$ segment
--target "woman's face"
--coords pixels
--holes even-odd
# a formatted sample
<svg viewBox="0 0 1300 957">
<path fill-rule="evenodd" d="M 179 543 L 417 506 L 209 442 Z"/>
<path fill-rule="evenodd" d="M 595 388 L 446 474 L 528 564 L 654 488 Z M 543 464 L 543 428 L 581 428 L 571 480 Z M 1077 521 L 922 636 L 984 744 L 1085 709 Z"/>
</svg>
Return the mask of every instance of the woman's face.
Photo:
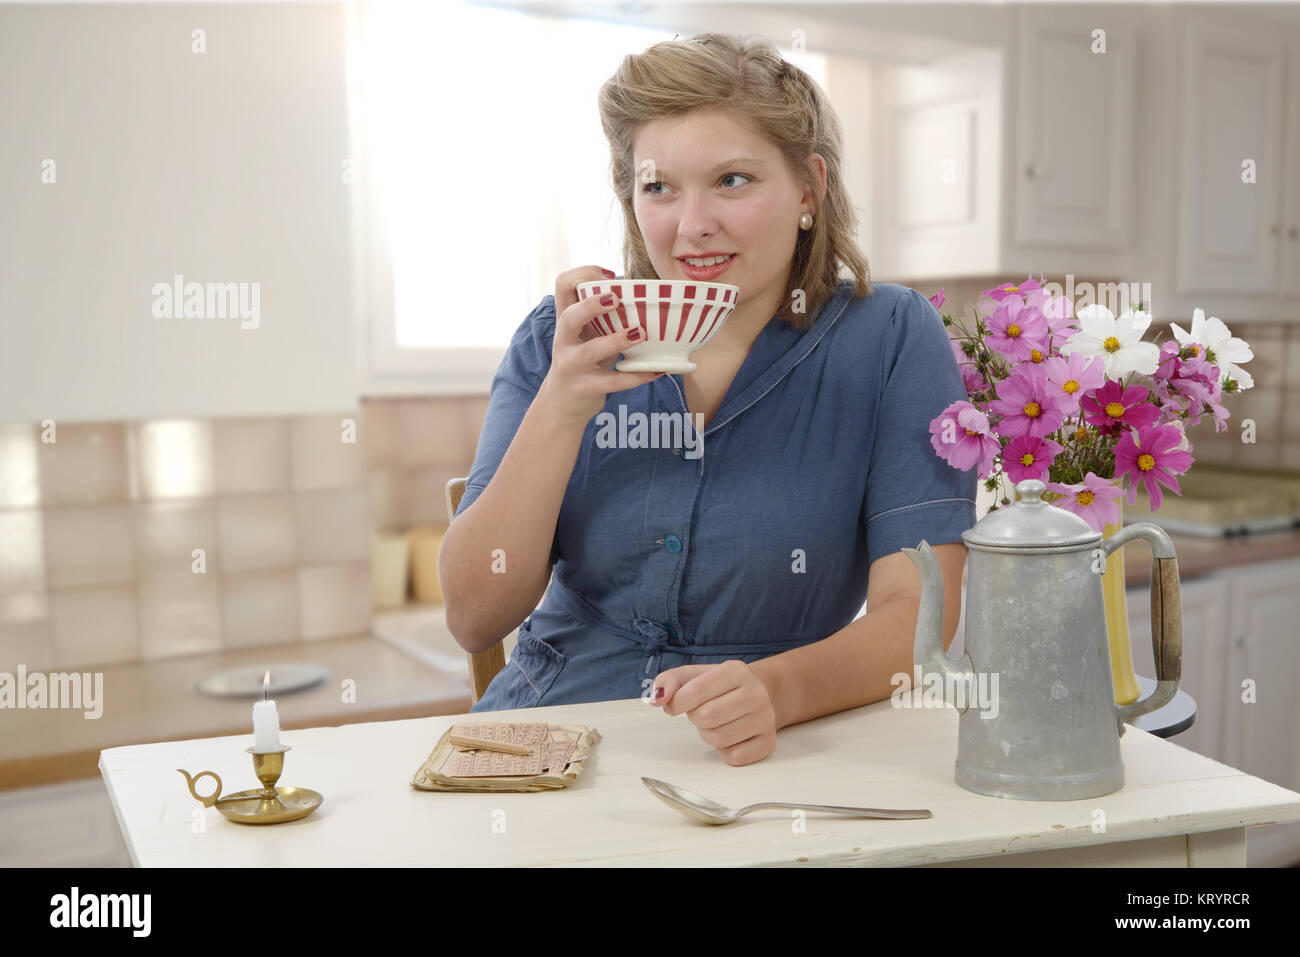
<svg viewBox="0 0 1300 957">
<path fill-rule="evenodd" d="M 813 196 L 788 173 L 778 148 L 737 124 L 722 111 L 696 111 L 647 123 L 637 134 L 633 146 L 636 174 L 633 207 L 651 261 L 659 278 L 716 281 L 739 286 L 741 303 L 778 305 L 785 292 L 799 228 L 800 212 L 815 213 Z M 715 253 L 733 256 L 725 265 L 700 271 L 683 262 L 684 257 Z"/>
</svg>

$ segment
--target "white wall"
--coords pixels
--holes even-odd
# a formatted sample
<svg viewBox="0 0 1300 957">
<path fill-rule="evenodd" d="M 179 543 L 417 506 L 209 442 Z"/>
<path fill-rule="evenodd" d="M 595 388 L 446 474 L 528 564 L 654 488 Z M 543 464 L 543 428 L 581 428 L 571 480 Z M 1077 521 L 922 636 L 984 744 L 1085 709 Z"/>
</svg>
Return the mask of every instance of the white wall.
<svg viewBox="0 0 1300 957">
<path fill-rule="evenodd" d="M 343 4 L 115 4 L 0 6 L 0 421 L 77 421 L 155 417 L 297 414 L 353 408 L 357 402 L 348 190 L 340 171 L 348 153 L 345 14 Z M 242 330 L 239 319 L 155 318 L 152 286 L 179 273 L 188 281 L 260 283 L 260 325 Z M 191 30 L 206 30 L 206 53 L 191 53 Z M 57 183 L 42 184 L 42 162 L 55 160 Z"/>
</svg>

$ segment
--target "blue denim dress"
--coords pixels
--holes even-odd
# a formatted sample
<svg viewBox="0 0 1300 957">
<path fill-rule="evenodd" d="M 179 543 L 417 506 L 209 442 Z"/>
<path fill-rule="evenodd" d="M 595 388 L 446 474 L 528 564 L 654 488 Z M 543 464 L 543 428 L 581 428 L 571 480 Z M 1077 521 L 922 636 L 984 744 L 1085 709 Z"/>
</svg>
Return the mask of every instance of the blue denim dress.
<svg viewBox="0 0 1300 957">
<path fill-rule="evenodd" d="M 658 428 L 635 430 L 635 422 L 664 411 L 692 429 L 680 374 L 607 395 L 604 411 L 589 423 L 561 506 L 551 552 L 552 577 L 542 603 L 519 627 L 516 649 L 472 712 L 642 697 L 659 672 L 686 664 L 757 660 L 826 638 L 850 624 L 864 604 L 871 562 L 925 539 L 932 545 L 954 542 L 975 522 L 976 470 L 957 471 L 936 455 L 929 441 L 929 421 L 966 393 L 939 314 L 922 293 L 896 284 L 874 283 L 869 297 L 852 299 L 853 284 L 845 279 L 805 332 L 775 318 L 762 329 L 702 437 L 687 431 L 682 439 Z M 491 384 L 489 406 L 458 515 L 473 504 L 494 474 L 549 368 L 556 321 L 554 296 L 546 296 L 518 328 Z"/>
</svg>

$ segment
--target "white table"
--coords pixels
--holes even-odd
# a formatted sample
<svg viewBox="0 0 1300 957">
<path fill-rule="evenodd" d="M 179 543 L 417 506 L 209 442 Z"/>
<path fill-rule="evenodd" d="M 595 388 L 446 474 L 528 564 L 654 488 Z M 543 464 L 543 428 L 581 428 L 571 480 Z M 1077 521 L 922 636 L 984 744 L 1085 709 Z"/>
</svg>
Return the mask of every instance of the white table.
<svg viewBox="0 0 1300 957">
<path fill-rule="evenodd" d="M 672 717 L 636 699 L 493 713 L 478 719 L 580 723 L 595 727 L 603 736 L 577 785 L 553 792 L 492 794 L 424 792 L 408 783 L 453 716 L 287 731 L 282 742 L 292 745 L 280 783 L 321 791 L 325 802 L 312 816 L 296 822 L 258 827 L 233 823 L 193 800 L 178 769 L 219 773 L 228 793 L 257 786 L 248 753 L 252 735 L 120 747 L 101 752 L 100 767 L 133 861 L 137 866 L 710 865 L 942 865 L 949 862 L 1025 866 L 1245 866 L 1245 826 L 1300 820 L 1300 795 L 1233 769 L 1130 726 L 1121 741 L 1127 784 L 1110 796 L 1073 802 L 1014 801 L 973 794 L 953 782 L 958 715 L 953 709 L 893 708 L 888 700 L 784 729 L 772 756 L 754 764 L 732 768 L 702 741 L 686 716 Z M 808 812 L 802 834 L 791 811 L 758 811 L 729 826 L 712 827 L 690 821 L 663 805 L 639 780 L 643 775 L 669 781 L 729 806 L 778 801 L 931 809 L 933 818 L 920 820 L 854 819 Z M 1098 810 L 1104 813 L 1104 832 L 1094 830 Z M 204 777 L 199 790 L 209 793 L 214 782 Z"/>
</svg>

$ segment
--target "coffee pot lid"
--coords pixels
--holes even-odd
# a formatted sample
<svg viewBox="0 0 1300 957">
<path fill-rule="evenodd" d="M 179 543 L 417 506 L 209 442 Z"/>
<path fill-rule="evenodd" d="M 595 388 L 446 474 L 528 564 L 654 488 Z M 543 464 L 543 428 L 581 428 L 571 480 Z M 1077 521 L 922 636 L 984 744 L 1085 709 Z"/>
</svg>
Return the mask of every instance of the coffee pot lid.
<svg viewBox="0 0 1300 957">
<path fill-rule="evenodd" d="M 966 544 L 1006 547 L 1055 547 L 1079 545 L 1099 541 L 1102 537 L 1101 532 L 1095 530 L 1081 517 L 1044 501 L 1045 483 L 1035 479 L 1027 479 L 1015 485 L 1019 500 L 991 511 L 974 526 L 961 535 Z"/>
</svg>

